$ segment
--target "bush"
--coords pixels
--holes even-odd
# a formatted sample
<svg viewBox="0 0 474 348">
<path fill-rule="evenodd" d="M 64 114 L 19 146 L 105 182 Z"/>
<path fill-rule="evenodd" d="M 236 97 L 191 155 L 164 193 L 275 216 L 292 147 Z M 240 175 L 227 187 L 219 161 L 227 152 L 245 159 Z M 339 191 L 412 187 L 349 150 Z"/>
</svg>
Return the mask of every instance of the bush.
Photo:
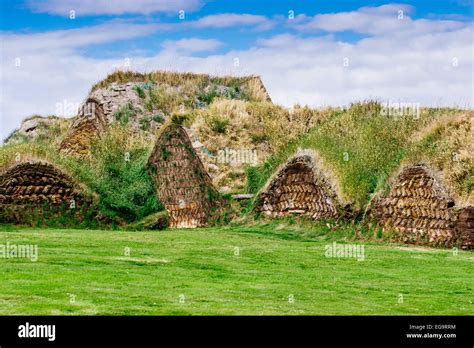
<svg viewBox="0 0 474 348">
<path fill-rule="evenodd" d="M 143 99 L 147 96 L 146 95 L 143 88 L 138 85 L 137 84 L 134 88 L 140 98 Z"/>
<path fill-rule="evenodd" d="M 207 120 L 208 125 L 211 130 L 216 133 L 223 134 L 227 133 L 226 132 L 227 126 L 229 125 L 230 121 L 229 119 L 220 117 L 218 116 L 213 116 Z"/>
<path fill-rule="evenodd" d="M 212 103 L 213 99 L 219 95 L 217 91 L 217 87 L 216 85 L 212 85 L 211 87 L 206 90 L 201 91 L 198 95 L 198 100 L 208 105 Z"/>
<path fill-rule="evenodd" d="M 193 119 L 193 115 L 192 114 L 182 113 L 176 113 L 171 116 L 171 122 L 175 124 L 181 125 L 185 125 L 186 124 L 191 120 Z"/>
<path fill-rule="evenodd" d="M 90 158 L 87 165 L 81 165 L 80 175 L 84 181 L 88 183 L 89 187 L 99 194 L 101 211 L 112 217 L 119 217 L 128 222 L 136 221 L 152 213 L 163 209 L 162 204 L 157 200 L 151 178 L 148 173 L 145 166 L 149 153 L 149 146 L 143 141 L 130 142 L 125 127 L 115 126 L 92 146 Z"/>
<path fill-rule="evenodd" d="M 128 103 L 125 105 L 113 114 L 114 118 L 118 122 L 122 125 L 127 125 L 130 118 L 130 117 L 134 117 L 136 115 L 136 111 L 131 103 Z"/>
<path fill-rule="evenodd" d="M 164 123 L 165 119 L 163 115 L 161 114 L 155 114 L 154 116 L 153 114 L 152 120 L 158 123 Z"/>
<path fill-rule="evenodd" d="M 140 128 L 145 131 L 149 130 L 150 126 L 151 119 L 148 117 L 142 117 L 139 122 L 140 124 Z"/>
</svg>

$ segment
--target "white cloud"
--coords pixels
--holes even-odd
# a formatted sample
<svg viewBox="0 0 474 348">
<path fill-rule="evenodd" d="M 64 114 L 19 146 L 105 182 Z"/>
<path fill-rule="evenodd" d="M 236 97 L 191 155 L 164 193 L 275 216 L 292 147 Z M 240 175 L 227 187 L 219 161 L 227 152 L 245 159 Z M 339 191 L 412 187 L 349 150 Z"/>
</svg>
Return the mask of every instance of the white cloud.
<svg viewBox="0 0 474 348">
<path fill-rule="evenodd" d="M 371 32 L 370 36 L 356 42 L 341 42 L 330 33 L 326 36 L 312 36 L 311 29 L 305 29 L 304 36 L 284 34 L 256 41 L 255 46 L 248 49 L 230 51 L 226 53 L 197 57 L 194 53 L 217 48 L 220 41 L 191 38 L 164 42 L 162 51 L 152 56 L 131 56 L 131 69 L 140 71 L 160 69 L 201 72 L 215 74 L 257 74 L 261 76 L 274 102 L 289 106 L 295 103 L 308 104 L 313 106 L 334 105 L 346 105 L 351 102 L 371 98 L 395 101 L 412 102 L 427 106 L 449 106 L 474 107 L 473 86 L 474 61 L 472 57 L 473 28 L 471 23 L 455 22 L 447 24 L 443 21 L 409 20 L 407 27 L 403 30 L 377 32 L 369 27 L 363 32 Z M 74 44 L 62 39 L 64 34 L 51 33 L 35 40 L 27 37 L 21 37 L 22 46 L 37 47 L 24 56 L 21 67 L 14 68 L 14 51 L 8 50 L 8 60 L 3 59 L 0 80 L 3 88 L 0 103 L 0 111 L 2 124 L 0 137 L 4 137 L 20 123 L 21 119 L 33 113 L 47 114 L 55 112 L 56 104 L 66 101 L 79 103 L 84 99 L 92 84 L 103 78 L 124 60 L 83 58 L 75 49 L 79 46 L 119 39 L 112 31 L 106 35 L 103 27 L 96 35 L 89 32 L 83 38 L 80 31 L 73 33 L 79 43 Z M 42 50 L 34 41 L 49 43 Z M 234 68 L 234 58 L 239 58 L 240 66 Z M 11 48 L 15 48 L 15 40 L 7 41 Z M 146 35 L 149 28 L 142 28 L 142 35 Z M 342 65 L 347 57 L 348 67 Z M 61 50 L 61 42 L 66 46 Z"/>
<path fill-rule="evenodd" d="M 61 30 L 43 33 L 23 34 L 1 33 L 0 39 L 2 43 L 1 58 L 0 81 L 2 87 L 0 97 L 0 139 L 6 137 L 10 131 L 17 127 L 22 119 L 33 114 L 58 114 L 57 104 L 80 103 L 93 83 L 103 78 L 104 74 L 124 64 L 124 60 L 101 60 L 86 58 L 78 54 L 75 49 L 96 44 L 102 44 L 119 40 L 145 36 L 156 30 L 156 25 L 142 25 L 119 23 L 108 23 L 91 27 L 67 30 Z M 77 111 L 70 107 L 65 116 L 71 116 Z"/>
<path fill-rule="evenodd" d="M 174 53 L 181 53 L 179 54 L 188 53 L 194 53 L 198 52 L 211 51 L 222 45 L 222 42 L 214 39 L 205 39 L 191 38 L 189 39 L 171 40 L 167 40 L 163 42 L 162 47 L 167 51 Z"/>
<path fill-rule="evenodd" d="M 414 34 L 441 32 L 449 30 L 454 30 L 464 27 L 465 23 L 456 21 L 440 20 L 412 20 L 408 15 L 415 10 L 412 6 L 401 4 L 389 4 L 376 7 L 364 7 L 355 11 L 326 14 L 321 14 L 310 17 L 303 15 L 298 16 L 295 20 L 293 27 L 300 30 L 309 31 L 319 30 L 329 32 L 336 32 L 351 31 L 357 33 L 375 35 L 406 36 L 411 36 Z"/>
<path fill-rule="evenodd" d="M 177 12 L 181 10 L 192 11 L 199 9 L 202 5 L 201 0 L 109 0 L 29 0 L 26 5 L 35 12 L 46 13 L 64 16 L 69 16 L 70 11 L 73 10 L 76 12 L 76 16 L 99 15 L 110 15 L 137 14 L 149 14 L 159 12 L 167 12 L 165 13 Z"/>
<path fill-rule="evenodd" d="M 223 13 L 221 14 L 205 16 L 191 23 L 190 22 L 190 26 L 198 28 L 202 28 L 206 27 L 211 28 L 225 28 L 239 26 L 255 26 L 255 28 L 260 30 L 269 29 L 273 26 L 273 22 L 271 20 L 264 16 L 248 14 Z"/>
<path fill-rule="evenodd" d="M 160 25 L 146 24 L 132 24 L 111 22 L 105 24 L 81 28 L 65 30 L 60 30 L 42 33 L 25 34 L 3 33 L 1 37 L 4 53 L 8 57 L 20 57 L 25 54 L 40 50 L 67 50 L 92 45 L 145 36 L 154 32 L 160 27 Z"/>
</svg>

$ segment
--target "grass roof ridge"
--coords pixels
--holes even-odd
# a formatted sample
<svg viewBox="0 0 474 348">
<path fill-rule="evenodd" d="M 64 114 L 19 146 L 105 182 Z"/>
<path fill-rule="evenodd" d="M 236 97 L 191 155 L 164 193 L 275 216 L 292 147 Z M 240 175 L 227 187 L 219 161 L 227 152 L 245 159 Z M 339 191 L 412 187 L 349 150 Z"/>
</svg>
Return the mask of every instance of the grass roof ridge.
<svg viewBox="0 0 474 348">
<path fill-rule="evenodd" d="M 118 70 L 108 74 L 105 78 L 104 78 L 93 85 L 90 92 L 92 92 L 99 88 L 103 88 L 114 82 L 142 82 L 155 81 L 168 83 L 174 86 L 176 81 L 179 78 L 186 80 L 201 80 L 215 81 L 236 80 L 244 83 L 248 81 L 257 79 L 263 84 L 259 75 L 247 75 L 243 76 L 221 75 L 221 76 L 202 73 L 186 72 L 159 70 L 154 70 L 147 72 L 142 72 L 127 70 Z"/>
</svg>

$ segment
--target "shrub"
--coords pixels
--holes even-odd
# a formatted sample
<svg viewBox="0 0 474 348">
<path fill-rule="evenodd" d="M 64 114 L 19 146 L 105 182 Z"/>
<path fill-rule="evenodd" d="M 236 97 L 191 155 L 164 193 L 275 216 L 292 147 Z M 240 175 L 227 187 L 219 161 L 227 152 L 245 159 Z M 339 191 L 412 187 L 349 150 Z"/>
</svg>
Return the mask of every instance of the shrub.
<svg viewBox="0 0 474 348">
<path fill-rule="evenodd" d="M 114 118 L 118 122 L 122 125 L 127 125 L 130 118 L 130 117 L 134 117 L 136 115 L 136 111 L 132 104 L 128 103 L 125 105 L 113 114 Z"/>
<path fill-rule="evenodd" d="M 198 100 L 208 105 L 212 103 L 213 99 L 219 95 L 217 91 L 217 86 L 215 85 L 213 85 L 206 89 L 205 89 L 198 94 Z"/>
<path fill-rule="evenodd" d="M 192 114 L 184 113 L 174 113 L 171 117 L 171 122 L 175 124 L 183 125 L 193 119 L 193 115 Z"/>
<path fill-rule="evenodd" d="M 147 96 L 146 95 L 143 88 L 141 86 L 137 85 L 134 88 L 137 93 L 138 96 L 143 99 Z"/>
<path fill-rule="evenodd" d="M 140 124 L 140 128 L 145 131 L 149 130 L 150 128 L 150 124 L 151 120 L 150 118 L 145 116 L 146 117 L 142 117 L 139 122 Z"/>
<path fill-rule="evenodd" d="M 152 120 L 158 123 L 164 123 L 165 119 L 163 115 L 161 114 L 156 114 L 152 116 Z"/>
<path fill-rule="evenodd" d="M 213 132 L 221 134 L 225 134 L 226 132 L 227 126 L 229 125 L 230 121 L 229 119 L 217 116 L 211 116 L 207 121 L 209 127 Z"/>
<path fill-rule="evenodd" d="M 152 213 L 163 209 L 162 204 L 157 200 L 154 190 L 152 181 L 145 166 L 149 153 L 149 147 L 145 139 L 138 139 L 132 140 L 124 127 L 117 125 L 92 145 L 90 157 L 87 164 L 83 164 L 76 168 L 82 180 L 86 182 L 90 188 L 99 194 L 100 200 L 100 209 L 110 217 L 119 217 L 130 223 Z"/>
</svg>

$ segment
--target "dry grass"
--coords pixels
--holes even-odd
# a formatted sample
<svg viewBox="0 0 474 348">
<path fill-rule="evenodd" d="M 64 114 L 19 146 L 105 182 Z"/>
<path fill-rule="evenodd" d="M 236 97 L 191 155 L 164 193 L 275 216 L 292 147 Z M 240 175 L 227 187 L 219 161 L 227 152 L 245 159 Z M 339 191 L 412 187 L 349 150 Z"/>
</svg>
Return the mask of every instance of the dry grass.
<svg viewBox="0 0 474 348">
<path fill-rule="evenodd" d="M 438 172 L 438 175 L 441 179 L 449 194 L 455 198 L 457 205 L 463 206 L 470 205 L 474 205 L 474 112 L 466 112 L 456 115 L 446 115 L 441 117 L 425 128 L 416 133 L 413 137 L 413 146 L 411 151 L 402 162 L 402 166 L 417 162 L 424 162 Z"/>
<path fill-rule="evenodd" d="M 263 163 L 269 155 L 279 150 L 290 141 L 295 139 L 308 131 L 328 115 L 327 110 L 317 110 L 306 107 L 296 107 L 290 110 L 268 102 L 247 102 L 239 100 L 233 100 L 218 98 L 206 109 L 196 110 L 190 123 L 193 133 L 197 134 L 200 140 L 209 151 L 215 154 L 220 150 L 230 149 L 240 151 L 245 150 L 256 151 L 258 163 Z M 233 165 L 229 163 L 219 163 L 216 158 L 213 163 L 219 167 L 219 171 L 214 177 L 213 183 L 218 187 L 226 186 L 237 192 L 245 189 L 246 183 L 245 164 L 239 165 Z"/>
<path fill-rule="evenodd" d="M 247 111 L 252 118 L 263 125 L 263 133 L 260 135 L 268 140 L 271 152 L 276 152 L 291 141 L 299 137 L 318 124 L 331 113 L 331 109 L 312 109 L 306 106 L 304 107 L 297 105 L 290 109 L 284 108 L 268 102 L 266 103 L 248 103 Z M 253 135 L 258 137 L 258 133 Z"/>
<path fill-rule="evenodd" d="M 207 109 L 203 109 L 196 112 L 194 121 L 191 126 L 193 133 L 197 135 L 205 147 L 212 153 L 217 156 L 219 150 L 223 150 L 227 148 L 233 150 L 256 150 L 259 157 L 263 159 L 267 156 L 269 152 L 268 144 L 263 138 L 258 142 L 254 142 L 252 137 L 255 132 L 260 132 L 263 125 L 253 118 L 247 112 L 247 107 L 248 103 L 240 100 L 216 99 Z M 228 163 L 220 163 L 217 157 L 211 162 L 219 167 L 219 171 L 213 176 L 213 183 L 218 187 L 227 186 L 236 191 L 241 191 L 245 186 L 245 176 L 244 165 L 232 165 Z"/>
<path fill-rule="evenodd" d="M 206 74 L 198 74 L 186 72 L 156 71 L 146 73 L 142 73 L 130 71 L 123 71 L 119 70 L 110 74 L 104 79 L 95 84 L 92 88 L 91 92 L 99 88 L 104 88 L 113 82 L 124 83 L 132 81 L 139 82 L 152 82 L 169 85 L 174 87 L 185 86 L 189 89 L 190 85 L 203 87 L 211 84 L 230 85 L 238 85 L 247 87 L 248 92 L 252 100 L 261 101 L 265 101 L 270 100 L 269 96 L 259 77 L 254 75 L 244 77 L 226 76 L 213 76 Z"/>
</svg>

